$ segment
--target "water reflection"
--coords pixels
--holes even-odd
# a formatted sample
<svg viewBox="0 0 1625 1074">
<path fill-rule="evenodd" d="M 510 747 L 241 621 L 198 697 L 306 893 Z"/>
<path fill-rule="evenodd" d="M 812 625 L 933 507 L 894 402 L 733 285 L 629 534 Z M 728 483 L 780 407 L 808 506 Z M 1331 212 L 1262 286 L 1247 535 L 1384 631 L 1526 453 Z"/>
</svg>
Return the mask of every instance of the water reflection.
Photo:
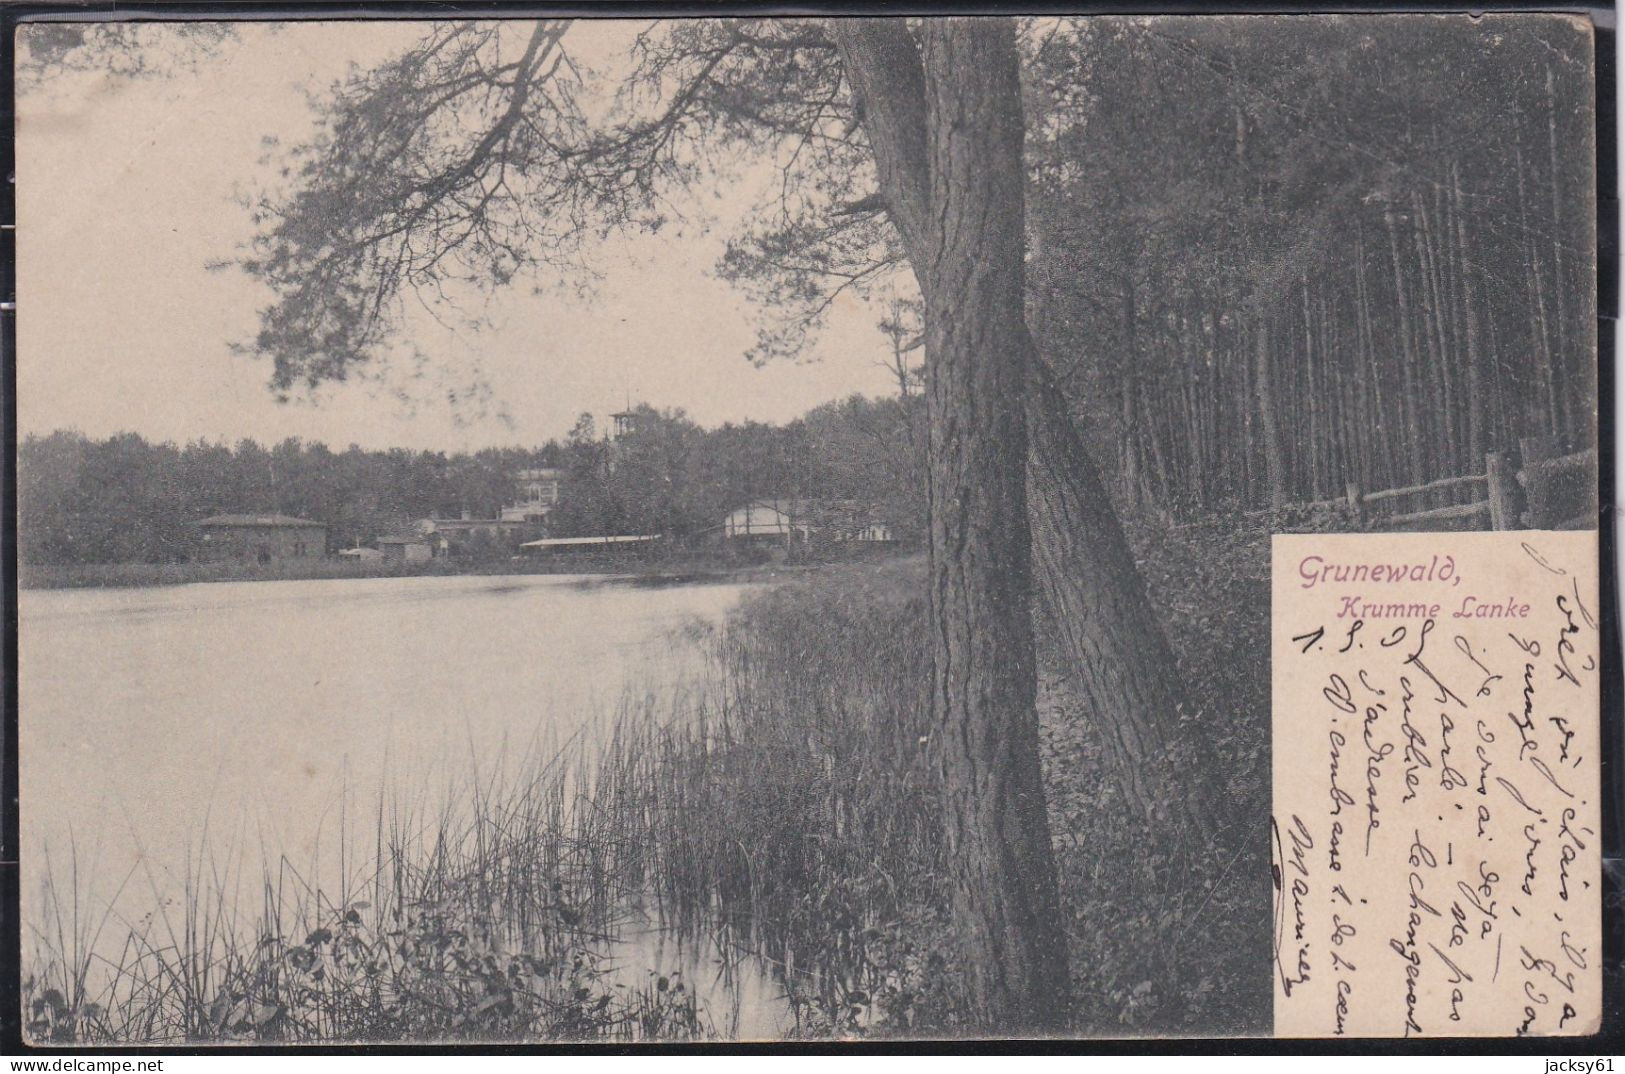
<svg viewBox="0 0 1625 1074">
<path fill-rule="evenodd" d="M 187 879 L 206 869 L 251 906 L 263 863 L 284 862 L 340 899 L 364 886 L 374 841 L 387 826 L 433 823 L 465 805 L 470 788 L 504 786 L 572 746 L 588 749 L 630 692 L 651 708 L 695 684 L 703 668 L 695 625 L 716 622 L 738 601 L 743 586 L 712 584 L 646 589 L 554 576 L 330 580 L 196 585 L 141 589 L 26 591 L 20 594 L 19 669 L 24 911 L 37 921 L 48 851 L 59 879 L 69 868 L 88 905 L 111 902 L 115 920 L 134 921 L 183 894 Z M 653 969 L 685 976 L 723 1035 L 748 1039 L 779 1037 L 788 1030 L 778 987 L 761 969 L 726 952 L 677 940 L 645 922 L 626 932 L 608 953 L 614 971 L 636 984 Z"/>
</svg>

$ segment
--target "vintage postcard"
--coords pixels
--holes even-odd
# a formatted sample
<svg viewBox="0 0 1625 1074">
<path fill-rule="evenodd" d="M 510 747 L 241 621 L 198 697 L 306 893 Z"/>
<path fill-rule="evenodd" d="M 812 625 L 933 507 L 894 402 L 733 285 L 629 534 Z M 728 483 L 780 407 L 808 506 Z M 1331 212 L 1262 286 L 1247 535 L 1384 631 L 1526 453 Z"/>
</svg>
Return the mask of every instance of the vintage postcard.
<svg viewBox="0 0 1625 1074">
<path fill-rule="evenodd" d="M 1275 536 L 1272 609 L 1274 819 L 1271 832 L 1277 880 L 1275 1030 L 1280 1035 L 1333 1036 L 1592 1034 L 1601 1026 L 1602 996 L 1599 638 L 1596 532 L 1581 530 L 1384 535 L 1300 534 Z"/>
<path fill-rule="evenodd" d="M 1587 18 L 1558 14 L 462 19 L 449 7 L 432 19 L 79 21 L 69 12 L 16 20 L 18 711 L 22 953 L 13 1019 L 29 1047 L 1038 1038 L 1584 1036 L 1606 1029 L 1618 975 L 1604 962 L 1603 616 L 1599 585 L 1595 37 Z"/>
</svg>

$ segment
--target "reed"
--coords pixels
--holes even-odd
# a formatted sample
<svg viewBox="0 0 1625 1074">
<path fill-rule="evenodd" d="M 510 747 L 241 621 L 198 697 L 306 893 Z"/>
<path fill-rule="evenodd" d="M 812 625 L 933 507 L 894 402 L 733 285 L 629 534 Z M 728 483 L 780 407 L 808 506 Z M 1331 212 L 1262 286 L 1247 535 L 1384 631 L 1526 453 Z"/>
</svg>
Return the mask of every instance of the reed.
<svg viewBox="0 0 1625 1074">
<path fill-rule="evenodd" d="M 626 872 L 651 894 L 665 925 L 685 935 L 711 935 L 773 967 L 799 1031 L 813 1033 L 941 1027 L 954 1021 L 944 959 L 931 938 L 945 935 L 944 836 L 936 787 L 929 764 L 922 588 L 906 567 L 851 567 L 773 589 L 750 600 L 708 639 L 712 678 L 675 719 L 620 721 L 604 753 L 594 800 L 629 837 Z"/>
<path fill-rule="evenodd" d="M 398 798 L 377 810 L 371 847 L 345 846 L 336 889 L 317 883 L 314 868 L 274 856 L 248 886 L 239 866 L 205 851 L 189 858 L 177 888 L 153 878 L 150 912 L 130 922 L 105 909 L 97 930 L 120 933 L 118 944 L 99 944 L 85 934 L 86 884 L 75 874 L 68 885 L 45 882 L 22 994 L 27 1033 L 40 1043 L 118 1043 L 697 1038 L 715 1032 L 681 974 L 650 974 L 647 981 L 629 978 L 610 963 L 611 945 L 626 919 L 624 892 L 607 870 L 609 830 L 602 817 L 572 800 L 581 775 L 561 758 L 504 783 L 475 777 L 432 811 Z"/>
</svg>

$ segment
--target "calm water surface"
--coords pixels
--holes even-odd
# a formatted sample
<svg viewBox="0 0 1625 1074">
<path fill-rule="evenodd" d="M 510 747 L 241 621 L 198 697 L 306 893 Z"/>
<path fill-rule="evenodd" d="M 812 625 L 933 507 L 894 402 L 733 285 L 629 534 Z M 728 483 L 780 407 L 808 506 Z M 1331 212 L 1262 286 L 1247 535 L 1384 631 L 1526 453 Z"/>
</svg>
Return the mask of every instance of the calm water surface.
<svg viewBox="0 0 1625 1074">
<path fill-rule="evenodd" d="M 256 876 L 261 855 L 281 853 L 322 873 L 332 870 L 341 830 L 370 833 L 380 792 L 432 803 L 436 789 L 464 785 L 471 770 L 490 776 L 577 738 L 590 739 L 625 695 L 679 691 L 700 672 L 699 650 L 684 635 L 727 614 L 744 586 L 704 585 L 649 589 L 561 575 L 246 582 L 126 589 L 27 591 L 20 593 L 19 672 L 24 901 L 43 879 L 46 850 L 59 877 L 76 853 L 82 888 L 106 901 L 128 875 L 121 913 L 131 914 L 175 883 L 206 843 L 213 856 L 228 848 Z"/>
</svg>

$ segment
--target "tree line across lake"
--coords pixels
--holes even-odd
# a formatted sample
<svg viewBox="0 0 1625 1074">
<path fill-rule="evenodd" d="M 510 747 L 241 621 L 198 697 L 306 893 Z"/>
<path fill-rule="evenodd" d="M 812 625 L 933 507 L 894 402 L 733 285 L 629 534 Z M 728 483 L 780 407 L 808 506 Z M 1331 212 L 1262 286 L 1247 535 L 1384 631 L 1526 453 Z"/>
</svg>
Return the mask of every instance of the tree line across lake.
<svg viewBox="0 0 1625 1074">
<path fill-rule="evenodd" d="M 1084 20 L 1024 38 L 1026 108 L 1041 120 L 1027 136 L 1029 299 L 1034 330 L 1117 498 L 1189 516 L 1228 506 L 1271 506 L 1340 495 L 1349 481 L 1368 491 L 1483 471 L 1485 451 L 1514 451 L 1521 437 L 1552 436 L 1563 451 L 1595 443 L 1589 170 L 1572 162 L 1591 138 L 1584 56 L 1542 40 L 1552 27 L 1498 23 L 1494 31 L 1464 36 L 1456 20 L 1421 17 L 1384 22 L 1252 20 L 1243 34 L 1228 20 Z M 60 563 L 185 559 L 195 520 L 216 512 L 277 510 L 325 522 L 336 547 L 398 530 L 431 513 L 493 515 L 514 497 L 513 472 L 526 466 L 558 466 L 569 472 L 552 533 L 698 533 L 749 497 L 826 496 L 857 500 L 902 533 L 920 533 L 925 505 L 923 399 L 833 403 L 781 428 L 750 422 L 703 431 L 679 412 L 648 412 L 636 441 L 610 445 L 585 426 L 547 446 L 471 453 L 332 450 L 318 443 L 154 445 L 128 433 L 95 443 L 68 431 L 26 439 L 19 447 L 20 544 L 25 560 Z M 823 268 L 789 270 L 758 235 L 735 243 L 721 271 L 774 304 L 758 358 L 792 346 L 828 296 Z M 882 323 L 902 351 L 920 345 L 918 305 L 901 301 Z"/>
<path fill-rule="evenodd" d="M 917 534 L 924 506 L 919 398 L 869 399 L 857 396 L 819 407 L 785 426 L 748 422 L 704 429 L 679 411 L 637 407 L 634 431 L 610 441 L 599 435 L 590 416 L 583 415 L 568 437 L 533 448 L 492 448 L 470 453 L 366 449 L 353 445 L 342 451 L 292 438 L 269 447 L 247 438 L 233 446 L 218 442 L 154 443 L 133 432 L 93 439 L 72 430 L 29 436 L 18 445 L 19 550 L 24 563 L 57 565 L 184 561 L 194 550 L 197 520 L 221 513 L 282 513 L 325 523 L 334 550 L 409 530 L 416 520 L 434 515 L 490 518 L 520 497 L 516 474 L 529 467 L 562 469 L 561 498 L 546 527 L 555 537 L 646 532 L 693 538 L 720 524 L 724 512 L 752 498 L 849 498 L 892 525 L 902 535 Z"/>
</svg>

